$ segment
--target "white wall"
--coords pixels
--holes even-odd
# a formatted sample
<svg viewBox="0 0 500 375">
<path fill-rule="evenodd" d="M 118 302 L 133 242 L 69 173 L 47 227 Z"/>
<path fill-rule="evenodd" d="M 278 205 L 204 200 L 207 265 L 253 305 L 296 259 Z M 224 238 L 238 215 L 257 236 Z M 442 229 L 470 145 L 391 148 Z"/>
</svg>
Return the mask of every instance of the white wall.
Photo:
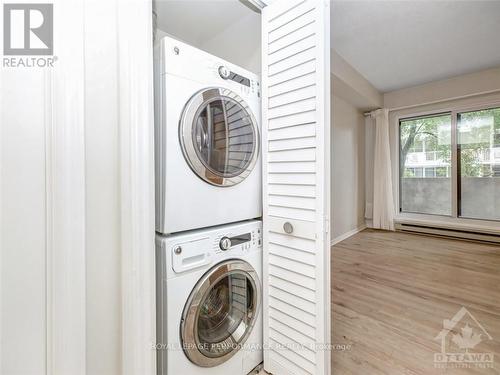
<svg viewBox="0 0 500 375">
<path fill-rule="evenodd" d="M 364 117 L 361 110 L 357 108 L 351 103 L 338 96 L 332 95 L 332 108 L 333 112 L 332 121 L 332 181 L 331 210 L 332 214 L 331 233 L 332 241 L 346 234 L 364 226 L 364 207 L 365 195 L 364 160 L 365 156 L 364 151 L 365 132 Z M 335 93 L 335 84 L 333 92 Z"/>
<path fill-rule="evenodd" d="M 331 155 L 332 159 L 331 204 L 331 239 L 335 242 L 364 227 L 365 223 L 364 213 L 365 209 L 365 120 L 363 115 L 365 111 L 383 107 L 383 97 L 364 77 L 345 61 L 342 57 L 332 50 L 331 56 L 332 108 L 332 150 Z"/>
<path fill-rule="evenodd" d="M 371 83 L 367 80 L 336 52 L 332 48 L 331 53 L 331 70 L 336 91 L 336 95 L 340 96 L 347 101 L 359 108 L 370 109 L 381 108 L 383 104 L 383 97 Z"/>
<path fill-rule="evenodd" d="M 261 30 L 260 15 L 249 10 L 247 16 L 233 24 L 223 31 L 201 44 L 202 49 L 212 54 L 244 68 L 254 73 L 260 74 L 261 70 Z"/>
<path fill-rule="evenodd" d="M 162 24 L 161 28 L 156 29 L 156 33 L 155 37 L 156 41 L 160 40 L 163 36 L 170 36 L 232 63 L 257 74 L 261 73 L 261 23 L 260 14 L 253 11 L 242 6 L 245 11 L 245 16 L 237 20 L 231 19 L 223 20 L 227 25 L 223 30 L 214 35 L 193 33 L 192 30 L 184 29 L 179 29 L 178 25 L 174 25 L 170 28 L 165 24 L 165 20 L 158 20 L 157 24 Z M 159 2 L 164 12 L 168 12 L 168 2 Z M 214 7 L 219 7 L 223 10 L 223 3 L 216 1 Z M 160 12 L 157 17 L 162 17 L 163 13 Z M 173 3 L 172 6 L 177 5 Z"/>
<path fill-rule="evenodd" d="M 391 109 L 397 109 L 401 107 L 415 106 L 420 106 L 447 101 L 463 97 L 472 97 L 478 95 L 491 93 L 500 89 L 500 67 L 495 68 L 459 76 L 444 80 L 432 82 L 426 84 L 389 92 L 384 94 L 384 107 Z"/>
</svg>

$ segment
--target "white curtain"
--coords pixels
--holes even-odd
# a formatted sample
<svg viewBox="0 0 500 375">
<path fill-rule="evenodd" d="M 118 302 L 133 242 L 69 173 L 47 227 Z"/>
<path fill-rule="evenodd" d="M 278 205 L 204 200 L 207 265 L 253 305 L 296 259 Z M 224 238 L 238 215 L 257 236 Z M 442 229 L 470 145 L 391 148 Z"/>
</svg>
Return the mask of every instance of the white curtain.
<svg viewBox="0 0 500 375">
<path fill-rule="evenodd" d="M 374 121 L 370 116 L 365 116 L 365 218 L 371 220 L 373 219 L 373 189 L 374 173 L 373 171 L 374 167 L 374 154 L 375 132 L 375 128 Z"/>
<path fill-rule="evenodd" d="M 366 204 L 365 217 L 373 219 L 373 228 L 389 230 L 394 230 L 394 206 L 392 182 L 390 145 L 389 138 L 389 130 L 388 109 L 379 109 L 371 113 L 370 119 L 367 119 L 367 132 L 366 165 L 367 171 L 366 173 L 367 183 L 371 185 L 366 187 Z M 371 119 L 374 119 L 375 125 L 373 130 L 373 122 Z"/>
</svg>

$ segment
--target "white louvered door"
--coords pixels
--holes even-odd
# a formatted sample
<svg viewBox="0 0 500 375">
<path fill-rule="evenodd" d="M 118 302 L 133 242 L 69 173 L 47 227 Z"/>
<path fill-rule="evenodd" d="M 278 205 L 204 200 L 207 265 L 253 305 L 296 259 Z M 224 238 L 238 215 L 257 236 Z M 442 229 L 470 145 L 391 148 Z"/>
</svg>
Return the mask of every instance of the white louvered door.
<svg viewBox="0 0 500 375">
<path fill-rule="evenodd" d="M 330 352 L 326 346 L 330 343 L 330 260 L 329 252 L 330 150 L 330 81 L 329 2 L 321 0 L 277 0 L 262 10 L 262 36 L 263 62 L 262 73 L 263 115 L 262 132 L 263 140 L 264 274 L 263 278 L 264 298 L 264 368 L 272 374 L 321 375 L 330 374 Z"/>
</svg>

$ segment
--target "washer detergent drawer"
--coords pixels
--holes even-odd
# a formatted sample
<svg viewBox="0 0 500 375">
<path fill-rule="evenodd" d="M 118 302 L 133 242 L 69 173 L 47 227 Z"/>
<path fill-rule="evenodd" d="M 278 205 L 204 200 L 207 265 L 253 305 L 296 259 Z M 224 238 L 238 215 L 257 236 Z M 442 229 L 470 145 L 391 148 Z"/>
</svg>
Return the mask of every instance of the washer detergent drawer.
<svg viewBox="0 0 500 375">
<path fill-rule="evenodd" d="M 180 273 L 204 266 L 210 264 L 212 260 L 210 255 L 211 245 L 210 238 L 205 238 L 203 239 L 195 240 L 176 244 L 171 247 L 172 263 L 173 272 Z"/>
</svg>

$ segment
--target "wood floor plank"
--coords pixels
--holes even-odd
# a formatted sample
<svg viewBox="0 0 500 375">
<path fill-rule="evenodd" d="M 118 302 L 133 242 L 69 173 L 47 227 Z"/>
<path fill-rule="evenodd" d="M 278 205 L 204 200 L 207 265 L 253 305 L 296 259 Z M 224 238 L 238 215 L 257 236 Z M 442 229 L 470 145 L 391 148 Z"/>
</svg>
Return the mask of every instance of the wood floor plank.
<svg viewBox="0 0 500 375">
<path fill-rule="evenodd" d="M 383 374 L 500 374 L 500 246 L 404 233 L 366 230 L 332 247 L 332 342 L 336 344 L 349 344 L 352 348 L 347 351 L 333 351 L 332 356 L 332 374 L 352 374 L 360 375 Z M 443 320 L 452 318 L 462 306 L 468 309 L 493 338 L 479 343 L 471 352 L 485 352 L 494 354 L 494 368 L 456 368 L 440 369 L 434 367 L 434 353 L 440 352 L 441 344 L 435 338 L 443 327 Z M 466 322 L 458 324 L 449 335 L 460 333 Z M 464 352 L 451 342 L 450 347 L 455 352 Z"/>
</svg>

